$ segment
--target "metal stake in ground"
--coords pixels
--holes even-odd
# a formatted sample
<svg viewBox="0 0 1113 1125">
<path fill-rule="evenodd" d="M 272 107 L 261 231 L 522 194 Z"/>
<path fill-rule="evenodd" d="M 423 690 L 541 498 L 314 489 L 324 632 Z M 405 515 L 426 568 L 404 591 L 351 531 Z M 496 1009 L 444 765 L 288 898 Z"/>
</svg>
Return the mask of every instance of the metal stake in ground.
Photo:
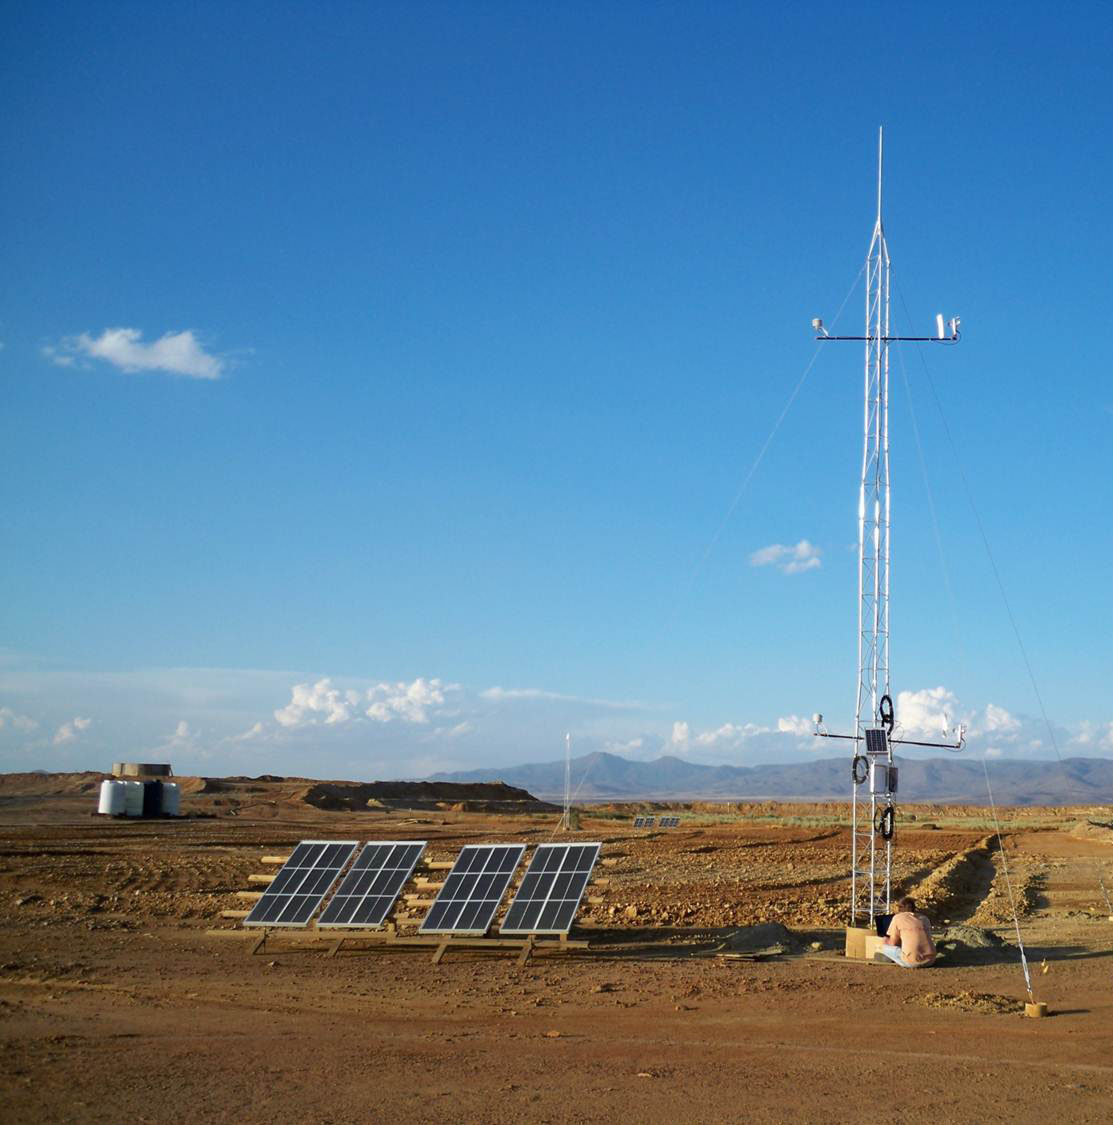
<svg viewBox="0 0 1113 1125">
<path fill-rule="evenodd" d="M 952 318 L 946 328 L 941 314 L 937 318 L 937 336 L 895 336 L 890 334 L 890 260 L 882 222 L 883 130 L 879 129 L 876 219 L 866 261 L 865 328 L 864 336 L 830 336 L 818 318 L 812 322 L 819 340 L 859 341 L 865 344 L 863 451 L 858 507 L 858 649 L 854 734 L 830 735 L 822 725 L 822 716 L 816 715 L 816 735 L 854 740 L 850 917 L 852 927 L 862 918 L 872 926 L 877 915 L 890 912 L 896 781 L 892 745 L 910 740 L 892 739 L 895 720 L 891 699 L 889 649 L 890 501 L 888 403 L 889 381 L 888 345 L 902 341 L 956 343 L 959 338 L 959 318 Z M 964 736 L 960 727 L 956 743 L 911 743 L 961 749 Z M 869 780 L 868 815 L 858 790 Z M 860 742 L 866 743 L 866 755 L 857 753 Z"/>
</svg>

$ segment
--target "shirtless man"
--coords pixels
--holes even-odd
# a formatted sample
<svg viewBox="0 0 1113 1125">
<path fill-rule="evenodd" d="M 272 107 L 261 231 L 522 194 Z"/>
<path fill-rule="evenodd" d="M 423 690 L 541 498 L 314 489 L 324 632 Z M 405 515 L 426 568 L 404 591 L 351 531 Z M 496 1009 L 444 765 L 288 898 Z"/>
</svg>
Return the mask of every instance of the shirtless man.
<svg viewBox="0 0 1113 1125">
<path fill-rule="evenodd" d="M 912 898 L 905 897 L 898 902 L 898 912 L 892 918 L 881 952 L 897 964 L 909 968 L 922 968 L 933 964 L 936 958 L 936 950 L 932 937 L 930 922 L 926 915 L 916 912 L 916 904 Z"/>
</svg>

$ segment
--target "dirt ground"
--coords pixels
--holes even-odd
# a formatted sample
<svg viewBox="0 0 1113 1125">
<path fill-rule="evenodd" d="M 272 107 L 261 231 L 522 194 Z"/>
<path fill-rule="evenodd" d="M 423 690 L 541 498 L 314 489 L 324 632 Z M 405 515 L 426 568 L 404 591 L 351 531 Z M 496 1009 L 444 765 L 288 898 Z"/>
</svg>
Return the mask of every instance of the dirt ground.
<svg viewBox="0 0 1113 1125">
<path fill-rule="evenodd" d="M 427 839 L 429 858 L 450 860 L 463 842 L 544 842 L 555 835 L 553 814 L 471 812 L 464 807 L 328 811 L 305 803 L 306 781 L 186 781 L 181 821 L 119 821 L 94 816 L 96 775 L 8 775 L 0 780 L 0 1101 L 10 1121 L 224 1120 L 365 1121 L 821 1121 L 887 1118 L 899 1111 L 938 1121 L 1113 1120 L 1113 928 L 1097 877 L 1113 888 L 1113 833 L 1103 810 L 1007 810 L 1003 857 L 985 810 L 909 808 L 898 826 L 896 885 L 921 897 L 941 932 L 985 935 L 984 949 L 951 944 L 938 965 L 918 972 L 842 959 L 849 843 L 844 810 L 831 806 L 686 806 L 677 830 L 634 831 L 631 806 L 583 810 L 576 839 L 603 841 L 605 887 L 593 887 L 574 937 L 590 939 L 589 950 L 540 955 L 519 969 L 512 953 L 451 951 L 437 967 L 424 947 L 339 952 L 276 941 L 258 955 L 219 912 L 245 905 L 235 897 L 268 854 L 282 853 L 302 838 Z M 761 962 L 721 957 L 738 927 L 777 922 L 791 930 L 797 951 Z M 1004 872 L 1006 859 L 1037 998 L 1050 1004 L 1052 1018 L 1031 1021 L 1018 1013 L 1026 996 Z"/>
</svg>

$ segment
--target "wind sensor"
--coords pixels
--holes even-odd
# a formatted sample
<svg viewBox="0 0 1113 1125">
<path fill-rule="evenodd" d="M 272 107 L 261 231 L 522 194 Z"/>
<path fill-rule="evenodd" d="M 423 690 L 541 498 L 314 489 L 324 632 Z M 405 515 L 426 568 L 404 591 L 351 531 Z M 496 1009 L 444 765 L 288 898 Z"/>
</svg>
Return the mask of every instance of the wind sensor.
<svg viewBox="0 0 1113 1125">
<path fill-rule="evenodd" d="M 882 222 L 883 130 L 879 130 L 876 219 L 866 261 L 865 335 L 859 336 L 831 336 L 818 317 L 811 322 L 818 340 L 857 341 L 865 343 L 865 398 L 862 466 L 858 505 L 858 651 L 854 734 L 829 734 L 819 713 L 814 717 L 816 737 L 852 740 L 852 832 L 850 925 L 875 927 L 878 917 L 891 912 L 893 847 L 898 770 L 893 757 L 893 745 L 928 746 L 955 750 L 963 747 L 966 733 L 961 725 L 943 736 L 954 741 L 928 743 L 900 737 L 891 693 L 889 651 L 890 525 L 889 436 L 889 344 L 903 342 L 958 343 L 960 320 L 936 315 L 936 336 L 895 336 L 890 333 L 890 260 Z"/>
</svg>

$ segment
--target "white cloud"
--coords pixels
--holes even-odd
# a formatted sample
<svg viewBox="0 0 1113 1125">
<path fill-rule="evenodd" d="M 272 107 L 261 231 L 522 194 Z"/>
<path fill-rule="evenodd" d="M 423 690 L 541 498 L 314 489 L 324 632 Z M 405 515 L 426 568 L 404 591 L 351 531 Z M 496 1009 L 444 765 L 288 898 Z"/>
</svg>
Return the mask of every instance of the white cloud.
<svg viewBox="0 0 1113 1125">
<path fill-rule="evenodd" d="M 673 723 L 670 739 L 670 745 L 675 748 L 686 748 L 689 742 L 690 736 L 690 729 L 689 724 L 685 721 L 677 721 Z"/>
<path fill-rule="evenodd" d="M 1021 729 L 1022 723 L 1005 709 L 989 702 L 985 709 L 982 726 L 985 731 L 1001 734 L 1012 734 L 1017 732 Z"/>
<path fill-rule="evenodd" d="M 429 723 L 429 712 L 443 705 L 445 701 L 445 690 L 455 690 L 458 685 L 445 685 L 437 678 L 427 680 L 420 677 L 408 684 L 403 681 L 391 684 L 381 683 L 368 690 L 367 697 L 371 704 L 364 713 L 371 719 L 384 723 L 399 719 L 405 722 L 422 724 Z"/>
<path fill-rule="evenodd" d="M 450 727 L 436 727 L 430 733 L 435 737 L 449 739 L 459 738 L 472 732 L 475 728 L 469 721 L 463 721 Z"/>
<path fill-rule="evenodd" d="M 265 733 L 265 727 L 263 722 L 257 721 L 250 727 L 238 735 L 230 736 L 228 741 L 233 743 L 251 741 L 262 737 Z"/>
<path fill-rule="evenodd" d="M 495 703 L 514 702 L 554 702 L 584 705 L 616 710 L 644 710 L 644 704 L 636 701 L 611 700 L 599 698 L 585 697 L 533 688 L 509 689 L 496 686 L 482 690 L 479 694 L 482 699 Z"/>
<path fill-rule="evenodd" d="M 695 737 L 694 742 L 698 745 L 704 747 L 729 746 L 738 747 L 747 739 L 756 735 L 769 733 L 769 728 L 752 723 L 738 724 L 728 722 L 713 730 L 702 732 Z"/>
<path fill-rule="evenodd" d="M 83 717 L 76 717 L 58 726 L 52 740 L 54 746 L 62 745 L 75 740 L 81 732 L 86 731 L 91 725 L 92 719 Z"/>
<path fill-rule="evenodd" d="M 777 732 L 786 733 L 800 736 L 814 734 L 815 725 L 813 721 L 794 714 L 786 717 L 779 717 L 777 721 Z"/>
<path fill-rule="evenodd" d="M 136 328 L 119 327 L 105 329 L 97 338 L 84 333 L 65 341 L 60 347 L 47 346 L 42 351 L 52 362 L 65 366 L 72 365 L 75 356 L 104 360 L 126 373 L 161 371 L 193 378 L 213 380 L 220 378 L 226 366 L 226 359 L 206 352 L 192 331 L 168 332 L 150 343 L 142 341 L 142 332 Z"/>
<path fill-rule="evenodd" d="M 900 730 L 896 737 L 902 734 L 941 738 L 960 721 L 960 704 L 955 694 L 942 686 L 934 688 L 899 692 L 895 704 L 895 717 Z"/>
<path fill-rule="evenodd" d="M 13 730 L 22 733 L 29 733 L 38 728 L 38 722 L 30 717 L 16 713 L 10 707 L 0 707 L 0 730 L 9 727 Z"/>
<path fill-rule="evenodd" d="M 347 694 L 332 687 L 331 678 L 324 677 L 311 686 L 307 683 L 297 684 L 291 690 L 291 701 L 284 707 L 273 712 L 276 721 L 283 727 L 296 728 L 308 725 L 316 725 L 322 721 L 326 725 L 334 725 L 348 722 L 352 717 L 352 704 Z"/>
<path fill-rule="evenodd" d="M 755 551 L 750 556 L 750 565 L 756 567 L 774 565 L 784 574 L 794 574 L 820 568 L 822 551 L 804 538 L 792 546 L 779 544 L 773 544 Z"/>
<path fill-rule="evenodd" d="M 1082 747 L 1089 749 L 1099 748 L 1108 751 L 1113 751 L 1113 722 L 1102 724 L 1095 724 L 1089 721 L 1083 721 L 1079 726 L 1078 730 L 1071 742 Z"/>
<path fill-rule="evenodd" d="M 75 362 L 74 356 L 51 345 L 46 345 L 41 348 L 41 354 L 52 363 L 58 366 L 65 367 L 72 367 Z"/>
</svg>

